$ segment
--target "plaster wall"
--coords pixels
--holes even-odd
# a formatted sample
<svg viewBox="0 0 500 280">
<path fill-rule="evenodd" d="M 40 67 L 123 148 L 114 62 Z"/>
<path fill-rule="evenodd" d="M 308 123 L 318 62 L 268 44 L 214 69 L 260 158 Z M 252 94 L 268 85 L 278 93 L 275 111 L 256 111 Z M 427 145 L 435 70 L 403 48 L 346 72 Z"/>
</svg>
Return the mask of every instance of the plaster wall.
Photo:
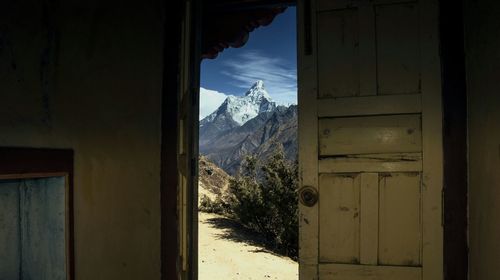
<svg viewBox="0 0 500 280">
<path fill-rule="evenodd" d="M 99 0 L 73 1 L 52 0 L 0 1 L 0 146 L 9 146 L 75 149 L 74 201 L 75 217 L 75 263 L 77 279 L 160 279 L 160 129 L 163 50 L 162 7 L 160 0 L 137 1 Z"/>
<path fill-rule="evenodd" d="M 469 122 L 469 208 L 470 266 L 470 280 L 493 280 L 500 279 L 500 217 L 500 35 L 500 2 L 496 0 L 485 0 L 481 1 L 465 0 L 466 58 Z"/>
</svg>

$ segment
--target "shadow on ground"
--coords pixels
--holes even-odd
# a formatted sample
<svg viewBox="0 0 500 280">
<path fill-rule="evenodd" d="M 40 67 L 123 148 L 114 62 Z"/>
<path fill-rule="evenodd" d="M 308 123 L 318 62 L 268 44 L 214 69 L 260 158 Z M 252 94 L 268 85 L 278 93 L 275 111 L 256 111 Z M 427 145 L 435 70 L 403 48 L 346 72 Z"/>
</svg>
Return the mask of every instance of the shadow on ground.
<svg viewBox="0 0 500 280">
<path fill-rule="evenodd" d="M 257 247 L 259 247 L 251 251 L 256 253 L 263 252 L 272 254 L 276 256 L 287 256 L 281 252 L 273 247 L 272 242 L 268 240 L 262 235 L 254 231 L 243 226 L 238 222 L 228 218 L 222 217 L 217 217 L 215 218 L 209 218 L 206 222 L 211 225 L 218 229 L 222 230 L 222 233 L 218 234 L 217 238 L 225 239 L 240 243 L 245 243 L 245 244 Z"/>
</svg>

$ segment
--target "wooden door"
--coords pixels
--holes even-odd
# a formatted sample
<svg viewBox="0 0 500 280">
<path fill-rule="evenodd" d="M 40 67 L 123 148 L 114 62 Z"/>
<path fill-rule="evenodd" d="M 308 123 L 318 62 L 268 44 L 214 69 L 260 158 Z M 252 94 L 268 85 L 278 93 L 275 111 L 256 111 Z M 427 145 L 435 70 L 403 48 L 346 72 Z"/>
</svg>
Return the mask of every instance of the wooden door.
<svg viewBox="0 0 500 280">
<path fill-rule="evenodd" d="M 438 37 L 437 0 L 299 0 L 299 157 L 301 185 L 300 226 L 300 279 L 427 280 L 443 279 L 442 182 L 442 169 L 441 94 Z"/>
<path fill-rule="evenodd" d="M 184 15 L 182 19 L 180 65 L 178 105 L 177 128 L 178 141 L 177 145 L 178 183 L 178 191 L 177 195 L 178 207 L 177 211 L 178 223 L 179 250 L 178 275 L 177 279 L 197 279 L 197 273 L 198 217 L 197 213 L 198 155 L 199 97 L 200 43 L 200 1 L 192 0 L 184 3 Z"/>
</svg>

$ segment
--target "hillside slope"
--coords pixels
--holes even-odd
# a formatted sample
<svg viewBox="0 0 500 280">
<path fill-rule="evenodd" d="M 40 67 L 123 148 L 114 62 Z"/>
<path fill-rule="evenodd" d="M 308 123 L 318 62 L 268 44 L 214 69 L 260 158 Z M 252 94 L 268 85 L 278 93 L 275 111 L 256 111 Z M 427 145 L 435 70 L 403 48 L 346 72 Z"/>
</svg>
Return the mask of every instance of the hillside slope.
<svg viewBox="0 0 500 280">
<path fill-rule="evenodd" d="M 209 160 L 205 156 L 200 156 L 199 161 L 199 176 L 198 180 L 199 200 L 201 200 L 203 196 L 206 196 L 212 200 L 212 201 L 226 193 L 229 185 L 229 181 L 231 177 L 223 170 Z"/>
</svg>

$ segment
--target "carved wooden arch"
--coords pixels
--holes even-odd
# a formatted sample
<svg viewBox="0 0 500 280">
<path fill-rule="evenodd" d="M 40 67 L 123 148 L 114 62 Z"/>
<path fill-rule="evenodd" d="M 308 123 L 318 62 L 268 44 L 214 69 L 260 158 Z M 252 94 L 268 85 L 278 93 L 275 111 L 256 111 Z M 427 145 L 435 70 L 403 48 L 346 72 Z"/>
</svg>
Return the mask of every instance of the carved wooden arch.
<svg viewBox="0 0 500 280">
<path fill-rule="evenodd" d="M 219 0 L 211 5 L 206 6 L 203 12 L 202 39 L 202 59 L 206 58 L 211 59 L 216 58 L 220 52 L 229 47 L 238 48 L 244 46 L 248 40 L 251 32 L 259 27 L 269 25 L 274 20 L 276 16 L 285 11 L 288 6 L 293 5 L 294 1 L 286 0 L 267 1 L 257 0 L 241 0 L 237 1 L 227 0 Z"/>
</svg>

